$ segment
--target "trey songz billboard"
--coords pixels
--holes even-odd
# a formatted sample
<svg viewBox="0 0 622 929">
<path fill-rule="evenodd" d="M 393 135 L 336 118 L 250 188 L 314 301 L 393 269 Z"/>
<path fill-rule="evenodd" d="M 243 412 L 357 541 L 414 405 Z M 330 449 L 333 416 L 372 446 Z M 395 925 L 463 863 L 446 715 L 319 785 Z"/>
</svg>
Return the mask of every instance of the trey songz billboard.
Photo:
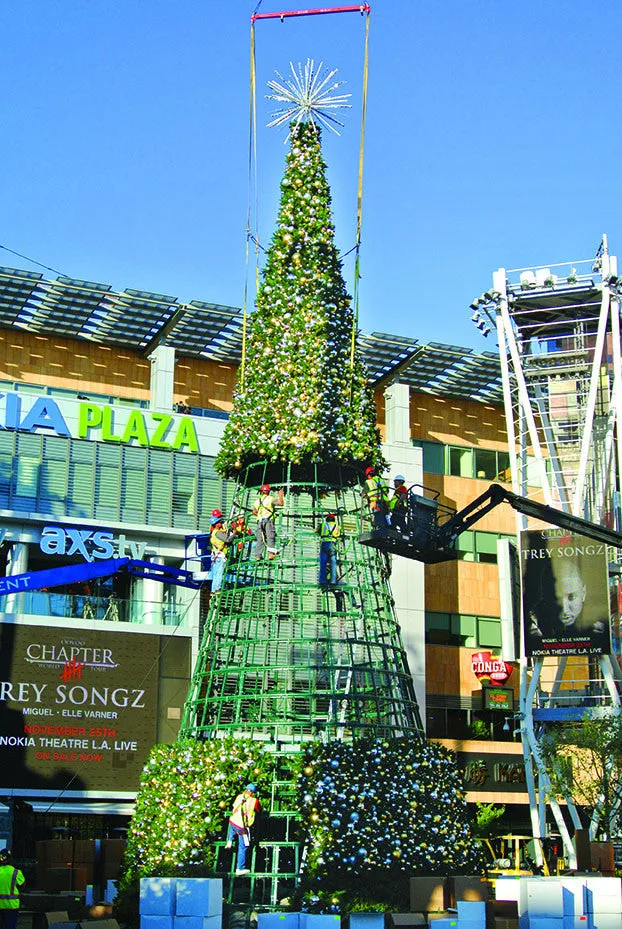
<svg viewBox="0 0 622 929">
<path fill-rule="evenodd" d="M 526 656 L 600 654 L 609 654 L 611 650 L 609 603 L 607 545 L 583 536 L 565 533 L 558 529 L 523 531 L 520 535 L 524 639 Z"/>
</svg>

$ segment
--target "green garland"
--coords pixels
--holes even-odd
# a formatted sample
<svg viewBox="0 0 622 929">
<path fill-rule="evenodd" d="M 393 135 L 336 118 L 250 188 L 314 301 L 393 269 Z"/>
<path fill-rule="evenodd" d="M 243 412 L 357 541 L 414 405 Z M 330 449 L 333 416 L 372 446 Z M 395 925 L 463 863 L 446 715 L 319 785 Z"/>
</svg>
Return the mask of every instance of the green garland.
<svg viewBox="0 0 622 929">
<path fill-rule="evenodd" d="M 228 477 L 235 477 L 250 463 L 263 460 L 300 464 L 337 462 L 359 468 L 363 463 L 383 465 L 374 401 L 358 351 L 351 360 L 354 315 L 341 271 L 341 263 L 334 242 L 330 192 L 321 151 L 319 130 L 313 123 L 301 123 L 291 131 L 291 145 L 281 186 L 280 210 L 251 321 L 243 384 L 238 382 L 232 410 L 216 461 L 218 471 Z"/>
<path fill-rule="evenodd" d="M 139 878 L 150 876 L 196 875 L 198 867 L 209 873 L 216 863 L 214 842 L 225 837 L 227 819 L 235 796 L 251 781 L 257 784 L 259 796 L 269 796 L 272 774 L 273 760 L 256 742 L 227 739 L 202 742 L 186 740 L 173 744 L 155 746 L 143 770 L 137 799 L 136 810 L 129 828 L 120 885 L 121 892 L 135 885 Z"/>
</svg>

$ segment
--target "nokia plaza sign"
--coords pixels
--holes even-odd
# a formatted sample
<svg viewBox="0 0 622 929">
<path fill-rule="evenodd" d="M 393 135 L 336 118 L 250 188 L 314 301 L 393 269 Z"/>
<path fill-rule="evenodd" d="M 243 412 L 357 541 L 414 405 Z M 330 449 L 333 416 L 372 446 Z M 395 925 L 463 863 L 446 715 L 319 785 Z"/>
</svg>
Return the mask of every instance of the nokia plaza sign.
<svg viewBox="0 0 622 929">
<path fill-rule="evenodd" d="M 38 396 L 13 392 L 2 392 L 0 396 L 0 429 L 99 441 L 124 445 L 131 444 L 147 448 L 169 449 L 197 453 L 201 451 L 194 421 L 191 417 L 170 413 L 109 405 L 89 401 L 57 400 L 47 396 Z"/>
</svg>

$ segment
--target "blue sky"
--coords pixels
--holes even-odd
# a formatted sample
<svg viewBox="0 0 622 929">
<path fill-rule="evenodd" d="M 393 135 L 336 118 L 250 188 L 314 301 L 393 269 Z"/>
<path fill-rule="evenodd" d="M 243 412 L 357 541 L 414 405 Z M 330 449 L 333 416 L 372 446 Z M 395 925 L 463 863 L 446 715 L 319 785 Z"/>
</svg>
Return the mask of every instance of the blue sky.
<svg viewBox="0 0 622 929">
<path fill-rule="evenodd" d="M 617 0 L 533 2 L 371 0 L 369 97 L 366 140 L 360 299 L 360 327 L 492 351 L 495 342 L 483 339 L 470 322 L 469 302 L 491 285 L 492 270 L 592 257 L 604 232 L 614 253 L 621 251 L 622 173 L 619 166 L 621 77 L 615 40 L 622 26 L 622 5 Z M 257 0 L 30 0 L 9 2 L 2 8 L 0 244 L 77 278 L 238 306 L 242 304 L 245 275 L 245 231 L 248 196 L 249 20 Z M 274 222 L 285 155 L 282 132 L 265 128 L 271 107 L 264 98 L 267 80 L 308 56 L 338 69 L 353 102 L 341 138 L 325 135 L 324 151 L 331 184 L 338 245 L 344 253 L 354 244 L 364 25 L 359 13 L 258 22 L 256 32 L 258 96 L 258 205 L 260 241 L 268 246 Z M 0 265 L 41 270 L 1 248 Z M 262 0 L 260 12 L 297 8 L 292 0 Z M 298 7 L 328 6 L 307 0 Z M 351 287 L 351 259 L 344 268 Z"/>
</svg>

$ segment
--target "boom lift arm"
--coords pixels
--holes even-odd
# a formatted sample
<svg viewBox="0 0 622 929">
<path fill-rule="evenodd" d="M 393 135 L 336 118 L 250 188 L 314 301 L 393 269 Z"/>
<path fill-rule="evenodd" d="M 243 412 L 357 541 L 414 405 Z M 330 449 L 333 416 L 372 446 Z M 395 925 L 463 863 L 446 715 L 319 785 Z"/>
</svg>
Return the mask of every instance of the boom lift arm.
<svg viewBox="0 0 622 929">
<path fill-rule="evenodd" d="M 439 505 L 438 500 L 410 491 L 408 497 L 408 506 L 401 525 L 382 527 L 363 533 L 359 538 L 360 543 L 427 563 L 435 563 L 455 559 L 457 555 L 455 544 L 457 537 L 502 502 L 508 502 L 516 511 L 618 548 L 622 548 L 622 534 L 584 519 L 516 494 L 497 484 L 491 484 L 486 491 L 460 511 L 453 513 Z"/>
<path fill-rule="evenodd" d="M 164 583 L 169 583 L 198 590 L 202 585 L 203 581 L 194 577 L 188 570 L 130 558 L 117 558 L 88 563 L 81 563 L 9 576 L 0 578 L 0 598 L 6 595 L 45 588 L 52 588 L 109 576 L 124 571 L 134 576 L 155 580 Z"/>
</svg>

